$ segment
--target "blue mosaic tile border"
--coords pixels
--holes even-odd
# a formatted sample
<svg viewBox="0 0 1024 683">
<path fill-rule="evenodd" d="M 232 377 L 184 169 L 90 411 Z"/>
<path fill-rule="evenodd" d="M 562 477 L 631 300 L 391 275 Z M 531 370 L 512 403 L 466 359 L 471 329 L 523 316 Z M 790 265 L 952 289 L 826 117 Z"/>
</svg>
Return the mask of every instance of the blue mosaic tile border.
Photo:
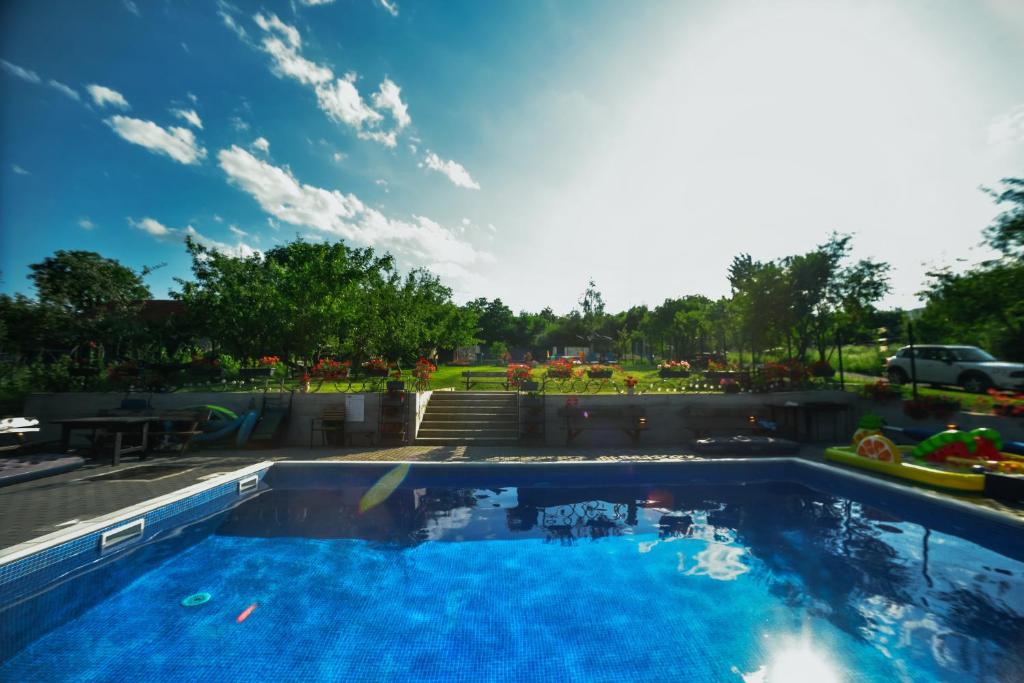
<svg viewBox="0 0 1024 683">
<path fill-rule="evenodd" d="M 0 566 L 0 606 L 19 597 L 39 589 L 60 576 L 103 559 L 116 557 L 123 551 L 137 546 L 170 529 L 182 526 L 211 514 L 266 487 L 263 481 L 270 466 L 256 472 L 260 479 L 260 486 L 238 494 L 238 481 L 252 476 L 253 472 L 248 472 L 214 487 L 141 514 L 119 519 L 76 538 Z M 103 533 L 143 518 L 145 519 L 145 531 L 141 538 L 100 552 L 100 538 Z"/>
</svg>

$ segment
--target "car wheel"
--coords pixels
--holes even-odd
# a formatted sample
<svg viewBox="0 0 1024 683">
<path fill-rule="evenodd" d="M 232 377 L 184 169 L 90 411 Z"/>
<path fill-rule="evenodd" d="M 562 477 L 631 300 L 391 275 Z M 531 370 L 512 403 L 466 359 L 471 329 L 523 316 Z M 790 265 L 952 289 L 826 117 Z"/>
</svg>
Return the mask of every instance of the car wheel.
<svg viewBox="0 0 1024 683">
<path fill-rule="evenodd" d="M 906 383 L 910 380 L 905 371 L 900 368 L 890 368 L 887 373 L 890 383 L 894 385 L 901 385 Z"/>
<path fill-rule="evenodd" d="M 984 393 L 993 385 L 988 377 L 980 373 L 969 373 L 961 378 L 960 386 L 969 393 Z"/>
</svg>

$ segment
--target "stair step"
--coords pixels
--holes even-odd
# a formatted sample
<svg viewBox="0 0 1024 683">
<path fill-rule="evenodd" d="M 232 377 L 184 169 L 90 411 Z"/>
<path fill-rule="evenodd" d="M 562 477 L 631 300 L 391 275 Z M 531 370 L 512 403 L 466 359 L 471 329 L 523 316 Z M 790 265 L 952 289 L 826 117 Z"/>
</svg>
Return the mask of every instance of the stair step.
<svg viewBox="0 0 1024 683">
<path fill-rule="evenodd" d="M 487 428 L 488 427 L 506 427 L 510 425 L 515 426 L 518 422 L 514 417 L 510 419 L 463 419 L 459 418 L 443 419 L 435 419 L 425 418 L 421 421 L 420 428 L 431 426 L 448 426 L 465 425 L 469 427 Z"/>
<path fill-rule="evenodd" d="M 420 429 L 418 436 L 430 437 L 433 436 L 449 436 L 453 437 L 466 436 L 518 436 L 518 430 L 514 426 L 509 428 L 501 429 L 445 428 L 436 428 Z"/>
<path fill-rule="evenodd" d="M 497 438 L 493 437 L 479 438 L 460 438 L 454 439 L 429 437 L 431 438 L 417 438 L 415 441 L 416 445 L 457 446 L 514 446 L 518 444 L 518 439 L 513 437 L 509 438 Z"/>
<path fill-rule="evenodd" d="M 515 415 L 515 409 L 503 408 L 491 408 L 486 405 L 472 405 L 472 407 L 462 408 L 439 407 L 439 405 L 428 405 L 427 410 L 422 413 L 426 415 Z"/>
</svg>

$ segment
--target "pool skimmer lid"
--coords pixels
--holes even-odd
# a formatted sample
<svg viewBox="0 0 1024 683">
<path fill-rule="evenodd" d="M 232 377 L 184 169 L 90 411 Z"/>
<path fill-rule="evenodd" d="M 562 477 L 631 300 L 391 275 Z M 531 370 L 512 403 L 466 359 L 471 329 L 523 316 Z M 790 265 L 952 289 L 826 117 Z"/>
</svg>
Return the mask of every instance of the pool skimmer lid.
<svg viewBox="0 0 1024 683">
<path fill-rule="evenodd" d="M 186 607 L 194 607 L 202 605 L 211 599 L 211 594 L 203 592 L 191 595 L 182 600 L 181 604 Z"/>
</svg>

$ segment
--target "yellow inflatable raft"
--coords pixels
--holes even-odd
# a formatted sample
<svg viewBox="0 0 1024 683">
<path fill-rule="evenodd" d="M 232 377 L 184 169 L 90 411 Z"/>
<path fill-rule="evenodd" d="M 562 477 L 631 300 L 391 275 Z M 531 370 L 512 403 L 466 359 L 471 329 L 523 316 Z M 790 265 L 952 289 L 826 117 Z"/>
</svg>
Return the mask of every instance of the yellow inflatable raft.
<svg viewBox="0 0 1024 683">
<path fill-rule="evenodd" d="M 972 492 L 983 492 L 985 479 L 983 475 L 942 469 L 938 466 L 928 466 L 908 461 L 914 446 L 898 446 L 901 458 L 887 461 L 858 455 L 853 446 L 830 447 L 824 452 L 827 461 L 880 473 L 940 488 Z"/>
</svg>

